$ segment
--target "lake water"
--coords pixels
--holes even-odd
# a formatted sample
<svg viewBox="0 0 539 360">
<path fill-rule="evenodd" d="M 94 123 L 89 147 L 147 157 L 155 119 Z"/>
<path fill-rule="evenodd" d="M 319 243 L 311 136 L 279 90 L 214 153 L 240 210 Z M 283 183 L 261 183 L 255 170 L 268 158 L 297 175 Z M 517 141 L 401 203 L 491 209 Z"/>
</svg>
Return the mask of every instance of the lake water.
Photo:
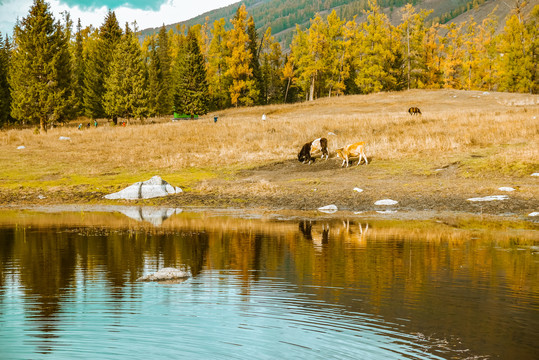
<svg viewBox="0 0 539 360">
<path fill-rule="evenodd" d="M 0 211 L 0 359 L 402 359 L 538 359 L 539 349 L 539 238 L 536 223 L 519 230 L 510 224 L 485 224 L 480 221 L 455 219 L 449 223 L 430 221 L 369 221 L 358 218 L 318 218 L 238 217 L 223 213 L 188 213 L 172 210 L 125 208 L 120 211 L 45 213 L 29 211 Z M 136 279 L 166 266 L 190 270 L 193 276 L 185 281 L 172 283 L 141 282 Z"/>
</svg>

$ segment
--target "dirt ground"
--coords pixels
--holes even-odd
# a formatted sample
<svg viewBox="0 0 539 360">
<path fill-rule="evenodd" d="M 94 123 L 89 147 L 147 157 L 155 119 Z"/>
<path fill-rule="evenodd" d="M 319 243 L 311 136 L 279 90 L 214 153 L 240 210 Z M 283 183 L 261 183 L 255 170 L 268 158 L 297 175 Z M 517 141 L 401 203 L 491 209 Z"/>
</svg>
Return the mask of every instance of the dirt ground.
<svg viewBox="0 0 539 360">
<path fill-rule="evenodd" d="M 528 215 L 539 210 L 539 177 L 531 176 L 522 178 L 492 177 L 466 179 L 458 174 L 458 164 L 449 164 L 426 175 L 395 175 L 379 166 L 373 165 L 373 158 L 368 166 L 364 164 L 341 168 L 338 159 L 318 160 L 308 166 L 292 159 L 242 171 L 234 175 L 203 181 L 195 187 L 173 196 L 136 201 L 113 201 L 118 205 L 145 205 L 182 208 L 258 209 L 264 211 L 315 211 L 320 207 L 333 204 L 341 211 L 366 214 L 408 214 L 428 212 L 432 214 L 451 212 L 525 218 L 532 221 L 537 218 Z M 108 192 L 87 192 L 82 186 L 45 192 L 22 190 L 0 190 L 0 206 L 30 206 L 66 204 L 111 204 L 110 200 L 102 199 Z M 507 195 L 508 199 L 482 202 L 473 202 L 466 199 L 491 195 Z M 375 201 L 389 198 L 399 202 L 395 205 L 374 205 Z M 511 192 L 498 190 L 502 187 L 511 187 L 516 190 Z"/>
</svg>

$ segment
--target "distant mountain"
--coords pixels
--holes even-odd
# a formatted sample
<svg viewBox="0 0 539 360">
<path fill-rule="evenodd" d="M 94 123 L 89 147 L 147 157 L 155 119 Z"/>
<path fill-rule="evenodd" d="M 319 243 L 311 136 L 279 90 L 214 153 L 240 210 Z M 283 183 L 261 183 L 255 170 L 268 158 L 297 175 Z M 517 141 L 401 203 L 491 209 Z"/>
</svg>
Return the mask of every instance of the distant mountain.
<svg viewBox="0 0 539 360">
<path fill-rule="evenodd" d="M 244 3 L 249 14 L 253 17 L 260 34 L 270 27 L 275 38 L 285 46 L 289 45 L 293 36 L 296 24 L 305 27 L 309 27 L 309 20 L 319 13 L 323 16 L 334 10 L 340 18 L 350 20 L 356 15 L 358 23 L 364 20 L 363 10 L 368 7 L 368 0 L 245 0 L 228 6 L 211 11 L 186 21 L 172 24 L 165 24 L 167 29 L 185 26 L 189 27 L 198 24 L 203 24 L 207 21 L 210 26 L 214 21 L 223 18 L 227 21 L 227 26 L 231 26 L 229 20 L 232 19 L 238 7 Z M 515 8 L 516 0 L 379 0 L 378 2 L 393 24 L 400 24 L 402 17 L 402 7 L 408 3 L 413 4 L 417 11 L 424 9 L 433 9 L 432 13 L 427 20 L 442 23 L 467 21 L 472 15 L 478 24 L 495 9 L 495 13 L 499 20 L 499 29 L 503 28 L 506 16 Z M 523 16 L 527 16 L 535 5 L 539 4 L 539 0 L 528 0 L 521 11 Z M 140 36 L 150 35 L 159 31 L 159 28 L 142 29 Z M 519 4 L 525 2 L 522 0 L 518 0 Z"/>
</svg>

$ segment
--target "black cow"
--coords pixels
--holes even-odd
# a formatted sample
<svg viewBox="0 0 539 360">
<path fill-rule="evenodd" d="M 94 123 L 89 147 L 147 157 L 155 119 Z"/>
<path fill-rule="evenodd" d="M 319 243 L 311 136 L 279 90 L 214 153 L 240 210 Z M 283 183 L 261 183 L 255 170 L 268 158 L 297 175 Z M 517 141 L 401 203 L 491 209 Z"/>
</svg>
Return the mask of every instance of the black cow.
<svg viewBox="0 0 539 360">
<path fill-rule="evenodd" d="M 417 107 L 410 107 L 408 111 L 410 114 L 411 115 L 417 114 L 421 114 L 421 112 L 419 108 Z"/>
</svg>

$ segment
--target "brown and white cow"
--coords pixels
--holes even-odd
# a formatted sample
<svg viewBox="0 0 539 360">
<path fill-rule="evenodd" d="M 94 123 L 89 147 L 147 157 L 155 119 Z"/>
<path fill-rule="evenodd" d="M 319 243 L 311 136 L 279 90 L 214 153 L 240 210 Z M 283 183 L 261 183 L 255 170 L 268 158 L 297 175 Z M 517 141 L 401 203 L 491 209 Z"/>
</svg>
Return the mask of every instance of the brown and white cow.
<svg viewBox="0 0 539 360">
<path fill-rule="evenodd" d="M 346 163 L 346 167 L 348 167 L 350 158 L 359 156 L 357 166 L 361 161 L 363 157 L 367 165 L 369 163 L 365 154 L 365 142 L 355 142 L 357 143 L 350 144 L 342 148 L 336 149 L 337 156 L 343 159 L 341 167 Z"/>
<path fill-rule="evenodd" d="M 325 158 L 328 159 L 329 155 L 327 147 L 327 138 L 317 138 L 311 142 L 304 144 L 302 148 L 298 154 L 298 160 L 301 162 L 306 163 L 314 162 L 314 159 L 311 154 L 317 151 L 322 151 L 321 159 Z"/>
</svg>

